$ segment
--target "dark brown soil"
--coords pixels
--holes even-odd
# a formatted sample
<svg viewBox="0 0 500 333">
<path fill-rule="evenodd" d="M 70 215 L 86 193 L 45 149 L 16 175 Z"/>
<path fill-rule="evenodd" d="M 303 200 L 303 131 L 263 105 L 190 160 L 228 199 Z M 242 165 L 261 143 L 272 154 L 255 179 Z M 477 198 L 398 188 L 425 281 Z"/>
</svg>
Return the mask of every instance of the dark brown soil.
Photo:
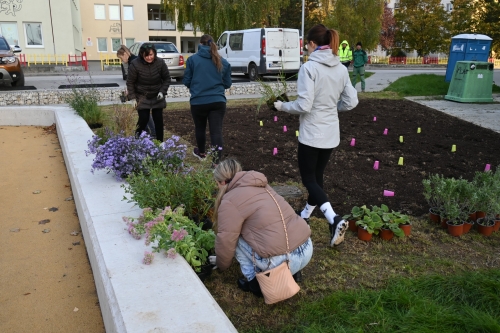
<svg viewBox="0 0 500 333">
<path fill-rule="evenodd" d="M 377 205 L 384 203 L 392 208 L 417 217 L 427 212 L 428 206 L 422 194 L 422 180 L 432 173 L 439 173 L 449 177 L 462 177 L 470 180 L 476 171 L 483 171 L 486 163 L 491 164 L 493 169 L 500 164 L 500 134 L 407 100 L 389 100 L 367 99 L 361 101 L 354 110 L 340 113 L 341 142 L 334 152 L 325 173 L 325 189 L 335 210 L 342 214 L 349 212 L 354 205 Z M 241 162 L 245 170 L 256 170 L 265 174 L 270 182 L 284 183 L 289 181 L 300 182 L 297 160 L 297 142 L 296 131 L 299 125 L 299 117 L 282 112 L 274 112 L 263 106 L 258 114 L 254 105 L 246 107 L 228 108 L 224 121 L 223 135 L 224 139 L 224 157 L 235 157 Z M 190 111 L 167 111 L 164 117 L 166 129 L 177 134 L 195 145 L 194 126 Z M 383 197 L 383 190 L 395 191 L 395 197 Z M 376 160 L 380 162 L 379 170 L 374 170 L 373 165 Z M 404 158 L 404 166 L 397 165 L 400 157 Z M 355 147 L 349 145 L 352 138 L 356 139 Z M 273 150 L 276 146 L 278 154 L 273 157 Z M 456 145 L 456 152 L 451 152 L 452 145 Z M 403 136 L 404 143 L 399 142 L 399 136 Z M 386 127 L 389 135 L 382 135 Z M 287 126 L 288 131 L 283 133 L 283 126 Z M 274 122 L 274 116 L 278 116 L 278 121 Z M 419 126 L 422 133 L 416 133 Z M 207 132 L 207 145 L 210 138 Z M 258 125 L 261 120 L 264 126 Z"/>
</svg>

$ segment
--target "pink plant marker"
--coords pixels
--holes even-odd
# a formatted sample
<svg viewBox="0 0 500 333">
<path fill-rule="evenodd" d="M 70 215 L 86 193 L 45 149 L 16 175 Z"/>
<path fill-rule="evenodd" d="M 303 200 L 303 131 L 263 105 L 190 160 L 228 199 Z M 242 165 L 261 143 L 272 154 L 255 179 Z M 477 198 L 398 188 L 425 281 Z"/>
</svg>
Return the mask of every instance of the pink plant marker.
<svg viewBox="0 0 500 333">
<path fill-rule="evenodd" d="M 275 147 L 273 150 L 273 155 L 277 155 L 278 151 L 279 150 Z"/>
<path fill-rule="evenodd" d="M 487 172 L 485 171 L 490 171 L 491 165 L 490 164 L 486 164 L 484 171 Z"/>
<path fill-rule="evenodd" d="M 389 197 L 395 196 L 394 195 L 394 191 L 384 190 L 384 191 L 383 195 Z"/>
<path fill-rule="evenodd" d="M 277 122 L 278 118 L 277 116 L 274 116 L 274 121 Z"/>
<path fill-rule="evenodd" d="M 375 161 L 374 164 L 373 168 L 374 170 L 378 170 L 379 168 L 379 161 Z"/>
<path fill-rule="evenodd" d="M 377 117 L 374 117 L 373 120 L 374 122 L 377 121 Z"/>
<path fill-rule="evenodd" d="M 384 135 L 388 135 L 388 130 L 389 129 L 385 128 L 383 134 Z"/>
<path fill-rule="evenodd" d="M 351 141 L 350 145 L 353 146 L 355 146 L 355 138 L 352 138 Z"/>
<path fill-rule="evenodd" d="M 287 127 L 285 126 L 287 125 L 283 126 L 283 132 L 287 132 Z"/>
</svg>

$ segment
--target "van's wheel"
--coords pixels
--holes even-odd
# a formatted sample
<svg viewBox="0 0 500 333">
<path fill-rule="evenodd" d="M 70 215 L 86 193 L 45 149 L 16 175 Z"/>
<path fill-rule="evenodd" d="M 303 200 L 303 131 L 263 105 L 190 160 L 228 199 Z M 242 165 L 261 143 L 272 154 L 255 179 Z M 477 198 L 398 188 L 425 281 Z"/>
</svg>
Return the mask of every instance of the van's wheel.
<svg viewBox="0 0 500 333">
<path fill-rule="evenodd" d="M 257 70 L 257 66 L 253 63 L 249 65 L 248 70 L 248 76 L 251 82 L 252 81 L 256 81 L 259 77 L 258 71 Z"/>
</svg>

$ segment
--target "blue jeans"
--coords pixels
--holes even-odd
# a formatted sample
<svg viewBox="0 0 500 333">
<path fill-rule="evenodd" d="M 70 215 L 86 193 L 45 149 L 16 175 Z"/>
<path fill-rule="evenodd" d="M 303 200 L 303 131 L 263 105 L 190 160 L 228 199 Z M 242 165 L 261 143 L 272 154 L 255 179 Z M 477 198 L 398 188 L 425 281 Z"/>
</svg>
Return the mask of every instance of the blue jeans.
<svg viewBox="0 0 500 333">
<path fill-rule="evenodd" d="M 253 264 L 252 257 L 252 253 L 253 251 L 249 244 L 240 237 L 237 244 L 235 256 L 240 265 L 242 273 L 247 279 L 249 281 L 254 279 L 256 274 Z M 295 250 L 290 253 L 290 260 L 289 265 L 292 275 L 303 269 L 309 262 L 313 253 L 313 245 L 310 238 Z M 258 272 L 265 271 L 276 267 L 283 263 L 287 258 L 286 254 L 276 256 L 268 258 L 262 258 L 255 252 L 256 264 L 256 268 Z"/>
</svg>

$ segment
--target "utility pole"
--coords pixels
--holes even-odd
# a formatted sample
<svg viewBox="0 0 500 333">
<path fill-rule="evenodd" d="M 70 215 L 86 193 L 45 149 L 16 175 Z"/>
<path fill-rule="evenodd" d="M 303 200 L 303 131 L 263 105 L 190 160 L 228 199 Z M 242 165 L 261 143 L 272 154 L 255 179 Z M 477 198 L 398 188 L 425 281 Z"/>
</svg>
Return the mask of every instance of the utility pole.
<svg viewBox="0 0 500 333">
<path fill-rule="evenodd" d="M 123 26 L 122 13 L 122 9 L 121 0 L 119 0 L 119 6 L 120 24 L 121 43 L 123 45 L 125 45 L 123 38 Z"/>
<path fill-rule="evenodd" d="M 302 23 L 301 30 L 303 41 L 303 43 L 305 43 L 304 36 L 304 17 L 305 13 L 304 15 L 305 7 L 305 0 L 302 0 Z"/>
<path fill-rule="evenodd" d="M 51 0 L 49 0 L 49 6 L 50 20 L 51 24 L 52 40 L 53 42 L 54 56 L 56 53 L 55 39 L 54 34 L 53 22 L 52 15 L 51 4 Z"/>
</svg>

